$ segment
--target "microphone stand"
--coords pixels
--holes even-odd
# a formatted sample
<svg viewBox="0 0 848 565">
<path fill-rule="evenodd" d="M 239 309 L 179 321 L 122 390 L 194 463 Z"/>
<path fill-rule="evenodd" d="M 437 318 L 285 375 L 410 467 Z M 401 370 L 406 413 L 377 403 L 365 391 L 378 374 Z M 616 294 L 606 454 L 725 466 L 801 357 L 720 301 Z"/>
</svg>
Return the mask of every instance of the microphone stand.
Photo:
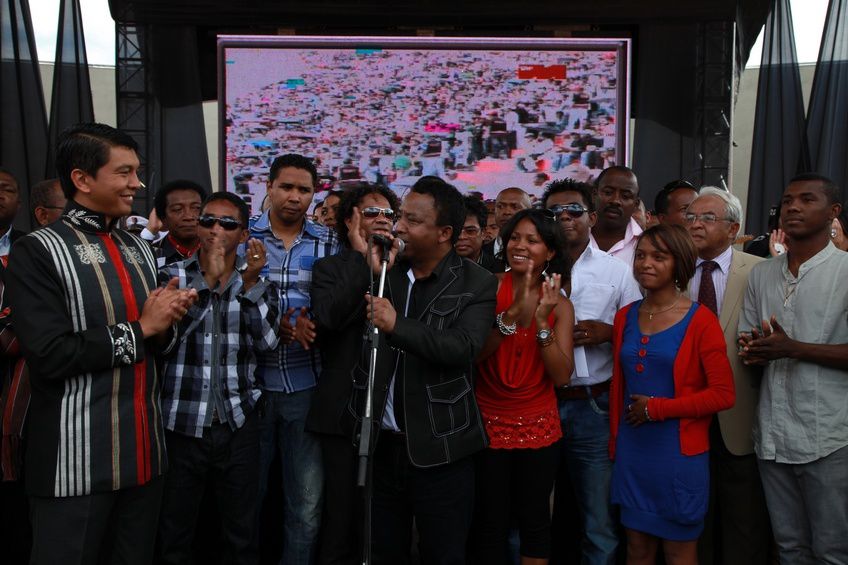
<svg viewBox="0 0 848 565">
<path fill-rule="evenodd" d="M 358 458 L 357 486 L 364 489 L 363 557 L 362 561 L 363 565 L 371 565 L 371 505 L 373 493 L 371 447 L 376 435 L 376 429 L 373 412 L 373 402 L 377 356 L 379 341 L 379 329 L 372 323 L 369 329 L 370 355 L 369 362 L 365 410 L 361 424 L 359 443 Z M 377 296 L 383 298 L 390 250 L 384 247 L 381 256 L 381 264 Z M 369 257 L 373 256 L 370 252 L 375 244 L 373 237 L 369 237 Z M 371 276 L 373 289 L 373 270 Z"/>
</svg>

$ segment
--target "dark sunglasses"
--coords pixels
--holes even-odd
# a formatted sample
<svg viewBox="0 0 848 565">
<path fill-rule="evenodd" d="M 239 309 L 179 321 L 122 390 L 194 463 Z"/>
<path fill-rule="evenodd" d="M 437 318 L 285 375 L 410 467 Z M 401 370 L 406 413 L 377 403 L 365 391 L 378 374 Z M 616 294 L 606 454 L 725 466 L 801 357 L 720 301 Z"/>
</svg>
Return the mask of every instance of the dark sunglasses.
<svg viewBox="0 0 848 565">
<path fill-rule="evenodd" d="M 200 216 L 198 219 L 198 223 L 201 227 L 208 228 L 212 228 L 217 222 L 225 231 L 232 231 L 238 229 L 242 226 L 241 222 L 231 217 L 218 217 L 206 214 Z"/>
<path fill-rule="evenodd" d="M 371 207 L 367 207 L 362 210 L 362 215 L 367 218 L 371 219 L 376 218 L 381 214 L 388 220 L 391 221 L 395 218 L 395 213 L 393 209 L 389 208 L 384 208 L 373 206 Z"/>
<path fill-rule="evenodd" d="M 568 214 L 572 218 L 579 218 L 585 213 L 590 211 L 582 205 L 575 203 L 570 203 L 572 204 L 558 205 L 553 206 L 547 210 L 554 215 L 552 216 L 557 219 L 564 213 Z"/>
</svg>

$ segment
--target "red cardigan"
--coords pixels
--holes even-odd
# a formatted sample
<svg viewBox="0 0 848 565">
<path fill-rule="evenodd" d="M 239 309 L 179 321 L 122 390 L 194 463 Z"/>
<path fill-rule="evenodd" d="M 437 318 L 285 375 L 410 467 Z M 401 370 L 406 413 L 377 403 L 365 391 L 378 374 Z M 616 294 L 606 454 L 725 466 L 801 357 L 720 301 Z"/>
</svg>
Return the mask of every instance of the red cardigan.
<svg viewBox="0 0 848 565">
<path fill-rule="evenodd" d="M 703 453 L 709 449 L 709 429 L 713 414 L 732 407 L 735 401 L 735 393 L 733 375 L 726 353 L 726 343 L 717 317 L 708 308 L 698 305 L 692 317 L 674 362 L 673 374 L 675 398 L 651 398 L 648 402 L 649 416 L 654 420 L 661 421 L 671 418 L 679 418 L 681 453 L 691 456 Z M 625 322 L 632 303 L 618 311 L 614 320 L 613 339 L 614 367 L 610 395 L 610 424 L 611 428 L 609 448 L 610 457 L 614 459 L 617 434 L 624 407 L 629 400 L 624 398 L 624 383 L 620 358 Z"/>
</svg>

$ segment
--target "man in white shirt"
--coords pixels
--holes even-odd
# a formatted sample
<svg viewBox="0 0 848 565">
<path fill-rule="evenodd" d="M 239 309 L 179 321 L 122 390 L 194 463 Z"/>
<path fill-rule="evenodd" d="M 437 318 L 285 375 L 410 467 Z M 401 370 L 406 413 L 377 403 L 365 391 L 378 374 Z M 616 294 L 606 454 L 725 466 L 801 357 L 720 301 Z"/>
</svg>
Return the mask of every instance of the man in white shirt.
<svg viewBox="0 0 848 565">
<path fill-rule="evenodd" d="M 592 187 L 588 184 L 566 179 L 550 182 L 542 198 L 543 207 L 553 212 L 563 228 L 567 245 L 566 252 L 573 262 L 569 295 L 575 309 L 575 370 L 569 387 L 557 390 L 560 414 L 564 435 L 562 460 L 558 476 L 571 483 L 578 499 L 585 536 L 582 545 L 582 563 L 593 565 L 614 564 L 618 540 L 616 525 L 609 502 L 609 487 L 612 467 L 608 453 L 609 429 L 609 383 L 613 368 L 612 345 L 612 322 L 618 309 L 642 297 L 629 266 L 590 245 L 590 232 L 597 219 Z M 555 508 L 555 512 L 570 511 Z"/>
<path fill-rule="evenodd" d="M 632 266 L 637 239 L 643 230 L 632 217 L 639 204 L 639 189 L 637 177 L 632 170 L 624 166 L 612 166 L 602 171 L 597 180 L 596 184 L 598 199 L 598 220 L 593 228 L 590 243 L 593 247 L 600 249 Z"/>
<path fill-rule="evenodd" d="M 731 247 L 738 233 L 742 216 L 742 205 L 737 197 L 719 188 L 705 186 L 689 205 L 682 217 L 698 250 L 695 275 L 689 286 L 689 296 L 712 310 L 719 318 L 724 334 L 735 382 L 736 402 L 733 408 L 720 412 L 713 421 L 710 433 L 711 492 L 704 532 L 699 541 L 699 564 L 706 565 L 716 563 L 764 565 L 768 562 L 770 545 L 769 520 L 762 486 L 753 447 L 753 422 L 760 390 L 760 375 L 743 364 L 738 355 L 737 328 L 750 270 L 763 259 L 735 250 Z"/>
</svg>

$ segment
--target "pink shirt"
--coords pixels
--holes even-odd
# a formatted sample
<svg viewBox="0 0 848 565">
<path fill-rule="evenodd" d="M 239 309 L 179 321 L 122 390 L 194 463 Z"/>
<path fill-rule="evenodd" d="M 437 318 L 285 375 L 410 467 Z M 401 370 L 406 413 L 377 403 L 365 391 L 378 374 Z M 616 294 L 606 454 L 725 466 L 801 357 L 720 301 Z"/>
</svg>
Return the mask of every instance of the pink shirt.
<svg viewBox="0 0 848 565">
<path fill-rule="evenodd" d="M 644 231 L 632 217 L 626 229 L 625 238 L 615 243 L 606 253 L 624 262 L 632 269 L 634 256 L 638 237 Z M 589 245 L 596 249 L 600 249 L 594 237 L 590 233 L 590 240 Z"/>
</svg>

